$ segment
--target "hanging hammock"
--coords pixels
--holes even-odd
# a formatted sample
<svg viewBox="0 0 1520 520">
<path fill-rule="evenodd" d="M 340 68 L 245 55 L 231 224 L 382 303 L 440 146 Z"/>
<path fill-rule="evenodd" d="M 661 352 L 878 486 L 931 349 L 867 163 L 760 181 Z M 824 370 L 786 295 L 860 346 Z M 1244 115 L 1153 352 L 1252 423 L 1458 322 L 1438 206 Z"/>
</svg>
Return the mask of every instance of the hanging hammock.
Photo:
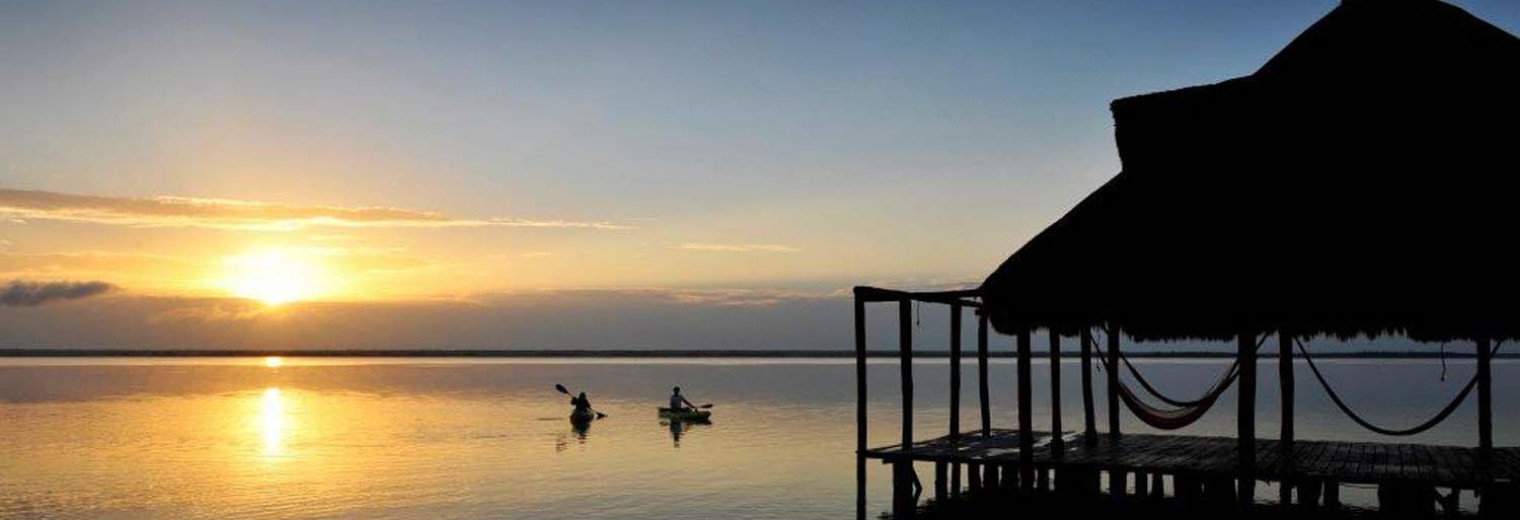
<svg viewBox="0 0 1520 520">
<path fill-rule="evenodd" d="M 1167 404 L 1177 407 L 1189 407 L 1201 405 L 1207 397 L 1184 401 L 1171 398 L 1163 394 L 1152 385 L 1147 380 L 1132 363 L 1126 354 L 1120 349 L 1119 356 L 1133 377 L 1150 395 Z M 1233 383 L 1233 378 L 1238 376 L 1239 361 L 1238 357 L 1229 368 L 1227 374 L 1233 374 L 1230 381 L 1223 383 L 1227 386 Z M 1253 354 L 1261 348 L 1267 336 L 1263 335 L 1253 349 Z"/>
<path fill-rule="evenodd" d="M 1334 404 L 1350 419 L 1364 428 L 1377 433 L 1390 436 L 1410 436 L 1425 432 L 1442 422 L 1452 414 L 1468 396 L 1477 383 L 1476 373 L 1447 405 L 1426 421 L 1407 429 L 1393 429 L 1380 427 L 1369 422 L 1349 407 L 1327 381 L 1315 364 L 1302 342 L 1295 339 L 1296 344 L 1311 370 Z M 1499 341 L 1493 346 L 1488 356 L 1492 357 L 1499 349 L 1503 342 Z"/>
<path fill-rule="evenodd" d="M 1170 409 L 1162 409 L 1150 406 L 1139 399 L 1128 385 L 1122 382 L 1119 385 L 1117 394 L 1136 417 L 1149 426 L 1163 430 L 1176 430 L 1194 423 L 1208 411 L 1222 393 L 1232 385 L 1239 373 L 1238 369 L 1232 369 L 1214 385 L 1211 390 L 1199 399 L 1192 401 L 1198 404 Z"/>
<path fill-rule="evenodd" d="M 1194 423 L 1210 409 L 1224 391 L 1230 387 L 1239 376 L 1239 363 L 1238 358 L 1206 393 L 1196 399 L 1186 401 L 1169 398 L 1150 385 L 1123 353 L 1120 349 L 1117 354 L 1125 363 L 1129 371 L 1147 392 L 1159 399 L 1177 408 L 1163 409 L 1151 406 L 1140 399 L 1129 385 L 1121 381 L 1118 386 L 1117 393 L 1121 400 L 1132 413 L 1143 422 L 1152 427 L 1163 430 L 1176 430 Z M 1104 349 L 1098 348 L 1094 339 L 1093 346 L 1101 355 Z M 1263 344 L 1260 340 L 1252 352 L 1254 353 Z"/>
</svg>

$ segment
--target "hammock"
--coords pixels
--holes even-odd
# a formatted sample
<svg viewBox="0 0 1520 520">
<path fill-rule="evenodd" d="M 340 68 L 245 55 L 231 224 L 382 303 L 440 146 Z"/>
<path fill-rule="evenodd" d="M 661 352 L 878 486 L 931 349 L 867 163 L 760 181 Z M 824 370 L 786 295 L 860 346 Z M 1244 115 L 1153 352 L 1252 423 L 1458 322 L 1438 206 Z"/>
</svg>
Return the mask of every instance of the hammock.
<svg viewBox="0 0 1520 520">
<path fill-rule="evenodd" d="M 1162 430 L 1176 430 L 1194 423 L 1210 409 L 1224 391 L 1230 387 L 1239 376 L 1238 360 L 1222 375 L 1206 393 L 1199 398 L 1187 401 L 1176 400 L 1163 395 L 1145 380 L 1120 349 L 1117 354 L 1125 363 L 1131 373 L 1147 392 L 1161 400 L 1177 408 L 1163 409 L 1151 406 L 1142 401 L 1128 384 L 1121 381 L 1118 386 L 1117 393 L 1121 400 L 1134 415 L 1147 425 Z M 1261 342 L 1257 342 L 1256 349 L 1261 346 Z M 1102 349 L 1098 348 L 1099 353 L 1103 353 Z"/>
<path fill-rule="evenodd" d="M 1410 436 L 1425 432 L 1442 422 L 1452 414 L 1468 396 L 1477 383 L 1476 373 L 1447 405 L 1426 421 L 1407 429 L 1391 429 L 1374 425 L 1362 417 L 1349 407 L 1329 384 L 1316 365 L 1301 341 L 1294 340 L 1311 370 L 1335 405 L 1350 419 L 1364 428 L 1377 433 L 1390 436 Z M 1488 356 L 1492 357 L 1504 342 L 1499 341 L 1493 346 Z"/>
<path fill-rule="evenodd" d="M 1212 389 L 1199 399 L 1192 401 L 1198 404 L 1170 409 L 1162 409 L 1150 406 L 1139 399 L 1128 385 L 1121 382 L 1117 393 L 1126 406 L 1136 417 L 1149 426 L 1163 430 L 1175 430 L 1190 425 L 1205 414 L 1228 387 L 1232 385 L 1239 373 L 1238 369 L 1232 369 L 1214 385 Z"/>
</svg>

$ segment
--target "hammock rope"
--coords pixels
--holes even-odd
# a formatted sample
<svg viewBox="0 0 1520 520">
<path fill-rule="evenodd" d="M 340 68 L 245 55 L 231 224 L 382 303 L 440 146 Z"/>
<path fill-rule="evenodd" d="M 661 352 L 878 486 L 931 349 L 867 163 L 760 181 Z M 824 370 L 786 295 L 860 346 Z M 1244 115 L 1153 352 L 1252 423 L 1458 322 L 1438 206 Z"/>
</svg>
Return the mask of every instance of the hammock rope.
<svg viewBox="0 0 1520 520">
<path fill-rule="evenodd" d="M 1303 343 L 1295 338 L 1296 344 L 1311 370 L 1334 404 L 1349 418 L 1363 428 L 1381 434 L 1391 436 L 1410 436 L 1425 432 L 1444 421 L 1463 403 L 1478 382 L 1476 373 L 1450 402 L 1429 419 L 1412 427 L 1401 429 L 1394 429 L 1377 426 L 1368 421 L 1348 406 L 1319 370 Z M 1496 354 L 1503 343 L 1502 339 L 1492 347 L 1489 356 Z"/>
<path fill-rule="evenodd" d="M 1121 400 L 1132 413 L 1143 422 L 1152 427 L 1163 430 L 1175 430 L 1194 423 L 1206 413 L 1223 393 L 1238 379 L 1239 373 L 1238 358 L 1202 397 L 1186 401 L 1169 398 L 1150 385 L 1123 353 L 1120 349 L 1117 354 L 1123 359 L 1131 374 L 1147 392 L 1159 399 L 1175 407 L 1171 409 L 1163 409 L 1146 404 L 1127 383 L 1121 381 L 1118 386 L 1118 394 Z M 1094 348 L 1106 357 L 1106 352 L 1097 346 L 1094 339 Z M 1264 342 L 1264 336 L 1253 349 L 1253 354 Z"/>
<path fill-rule="evenodd" d="M 1181 400 L 1170 397 L 1162 393 L 1149 382 L 1138 370 L 1124 352 L 1120 349 L 1119 356 L 1132 376 L 1150 395 L 1167 404 L 1178 407 L 1186 407 L 1197 406 L 1204 403 L 1208 398 L 1207 394 L 1199 398 L 1191 400 Z M 1225 374 L 1229 380 L 1223 383 L 1228 387 L 1238 375 L 1238 358 L 1231 365 Z M 1253 352 L 1259 351 L 1268 336 L 1263 336 L 1254 347 Z M 1093 343 L 1094 349 L 1101 355 L 1105 355 L 1105 351 L 1099 346 L 1094 338 Z M 1104 364 L 1100 363 L 1097 365 L 1101 368 Z"/>
</svg>

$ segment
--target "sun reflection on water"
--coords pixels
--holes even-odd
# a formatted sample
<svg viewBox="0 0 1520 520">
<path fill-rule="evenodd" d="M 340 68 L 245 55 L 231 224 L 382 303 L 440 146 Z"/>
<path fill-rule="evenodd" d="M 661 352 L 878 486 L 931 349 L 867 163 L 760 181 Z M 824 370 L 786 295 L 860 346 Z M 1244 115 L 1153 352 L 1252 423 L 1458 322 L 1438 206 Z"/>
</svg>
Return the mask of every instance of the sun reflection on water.
<svg viewBox="0 0 1520 520">
<path fill-rule="evenodd" d="M 285 409 L 285 400 L 279 388 L 271 387 L 263 392 L 259 407 L 258 424 L 263 443 L 263 455 L 268 456 L 280 456 L 285 454 L 285 438 L 290 422 Z"/>
</svg>

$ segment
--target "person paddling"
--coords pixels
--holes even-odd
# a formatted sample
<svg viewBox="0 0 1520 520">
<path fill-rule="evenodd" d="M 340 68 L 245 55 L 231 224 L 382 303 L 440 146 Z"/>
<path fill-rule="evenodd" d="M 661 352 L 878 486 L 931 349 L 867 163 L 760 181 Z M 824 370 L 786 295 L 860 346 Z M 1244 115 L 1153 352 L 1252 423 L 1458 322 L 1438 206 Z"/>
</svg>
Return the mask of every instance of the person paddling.
<svg viewBox="0 0 1520 520">
<path fill-rule="evenodd" d="M 592 413 L 591 404 L 585 393 L 586 392 L 580 392 L 578 396 L 572 398 L 571 403 L 574 407 L 574 413 L 579 414 L 588 415 Z"/>
<path fill-rule="evenodd" d="M 669 409 L 673 412 L 678 412 L 689 409 L 695 409 L 698 407 L 681 395 L 681 388 L 678 386 L 673 388 L 673 394 L 670 398 L 669 403 Z"/>
</svg>

